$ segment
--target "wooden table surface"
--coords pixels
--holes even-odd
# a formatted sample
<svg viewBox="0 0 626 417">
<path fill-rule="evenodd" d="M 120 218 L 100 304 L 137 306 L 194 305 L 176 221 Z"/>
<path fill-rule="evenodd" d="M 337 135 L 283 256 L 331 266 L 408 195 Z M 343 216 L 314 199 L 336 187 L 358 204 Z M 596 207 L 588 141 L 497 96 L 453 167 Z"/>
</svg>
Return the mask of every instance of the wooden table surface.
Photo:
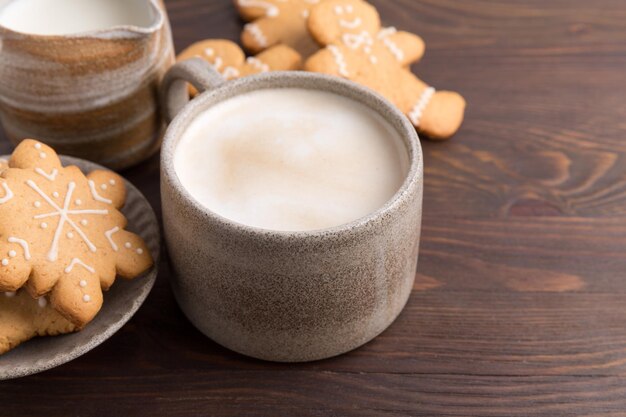
<svg viewBox="0 0 626 417">
<path fill-rule="evenodd" d="M 164 259 L 156 287 L 139 313 L 108 342 L 77 360 L 42 374 L 0 384 L 0 416 L 378 416 L 626 416 L 626 5 L 623 0 L 508 0 L 375 0 L 385 23 L 420 34 L 428 44 L 425 58 L 414 70 L 437 87 L 458 90 L 469 100 L 466 121 L 458 135 L 447 143 L 424 142 L 426 174 L 422 248 L 414 291 L 405 312 L 382 336 L 356 351 L 334 359 L 299 365 L 272 364 L 250 359 L 224 349 L 196 331 L 180 312 L 169 288 L 170 269 Z M 167 2 L 178 50 L 201 38 L 237 38 L 241 26 L 230 0 L 174 0 Z M 157 157 L 124 173 L 160 211 L 158 178 L 159 166 Z M 7 141 L 1 140 L 0 154 L 11 150 Z"/>
</svg>

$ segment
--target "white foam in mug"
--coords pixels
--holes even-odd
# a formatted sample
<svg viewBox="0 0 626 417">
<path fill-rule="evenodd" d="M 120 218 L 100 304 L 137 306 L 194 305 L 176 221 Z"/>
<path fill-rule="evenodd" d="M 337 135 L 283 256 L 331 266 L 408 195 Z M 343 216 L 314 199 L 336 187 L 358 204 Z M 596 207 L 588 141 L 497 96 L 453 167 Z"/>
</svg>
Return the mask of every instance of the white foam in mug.
<svg viewBox="0 0 626 417">
<path fill-rule="evenodd" d="M 200 203 L 215 213 L 239 223 L 259 228 L 283 231 L 310 231 L 342 225 L 366 216 L 384 206 L 400 188 L 407 174 L 409 162 L 405 147 L 396 131 L 380 116 L 364 105 L 332 93 L 301 89 L 269 89 L 248 93 L 219 103 L 198 116 L 183 134 L 174 156 L 175 170 L 184 188 Z"/>
<path fill-rule="evenodd" d="M 148 27 L 152 22 L 153 17 L 148 0 L 6 0 L 0 2 L 0 24 L 17 32 L 41 35 L 64 35 L 109 29 L 113 27 L 129 25 L 141 27 Z"/>
</svg>

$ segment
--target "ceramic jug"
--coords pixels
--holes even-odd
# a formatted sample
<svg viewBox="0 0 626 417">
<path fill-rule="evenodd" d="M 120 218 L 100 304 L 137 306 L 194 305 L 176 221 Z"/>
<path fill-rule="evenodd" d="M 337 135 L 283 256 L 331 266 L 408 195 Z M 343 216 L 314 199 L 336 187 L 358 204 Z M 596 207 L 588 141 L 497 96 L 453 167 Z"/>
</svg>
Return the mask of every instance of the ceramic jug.
<svg viewBox="0 0 626 417">
<path fill-rule="evenodd" d="M 174 51 L 170 28 L 165 8 L 161 0 L 127 0 L 145 2 L 146 21 L 150 23 L 144 26 L 114 26 L 107 29 L 64 35 L 46 35 L 18 32 L 0 24 L 0 121 L 8 138 L 15 144 L 26 138 L 36 138 L 54 147 L 59 153 L 88 159 L 118 169 L 128 167 L 145 159 L 159 148 L 163 127 L 158 106 L 158 88 L 161 78 L 174 61 Z M 0 9 L 8 4 L 12 0 L 0 0 Z"/>
</svg>

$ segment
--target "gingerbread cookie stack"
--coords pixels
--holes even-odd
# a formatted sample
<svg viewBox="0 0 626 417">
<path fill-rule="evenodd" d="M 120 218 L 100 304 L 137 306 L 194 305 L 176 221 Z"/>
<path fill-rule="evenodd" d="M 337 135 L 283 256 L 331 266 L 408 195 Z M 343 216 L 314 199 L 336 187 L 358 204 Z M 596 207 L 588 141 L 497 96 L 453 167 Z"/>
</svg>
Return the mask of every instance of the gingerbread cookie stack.
<svg viewBox="0 0 626 417">
<path fill-rule="evenodd" d="M 34 140 L 25 140 L 17 147 L 8 163 L 0 172 L 0 354 L 35 336 L 52 335 L 80 330 L 96 317 L 103 304 L 103 292 L 110 288 L 117 276 L 129 279 L 139 276 L 152 266 L 152 257 L 141 237 L 124 230 L 127 220 L 119 210 L 125 204 L 126 192 L 123 179 L 111 171 L 94 171 L 86 176 L 76 167 L 63 167 L 54 149 Z"/>
</svg>

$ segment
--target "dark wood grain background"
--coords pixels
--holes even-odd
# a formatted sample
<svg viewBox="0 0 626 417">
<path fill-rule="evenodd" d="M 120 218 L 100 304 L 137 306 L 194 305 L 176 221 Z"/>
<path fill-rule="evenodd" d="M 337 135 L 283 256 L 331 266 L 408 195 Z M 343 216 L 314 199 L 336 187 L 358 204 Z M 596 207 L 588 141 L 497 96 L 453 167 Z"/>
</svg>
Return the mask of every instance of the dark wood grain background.
<svg viewBox="0 0 626 417">
<path fill-rule="evenodd" d="M 385 23 L 418 33 L 427 41 L 427 56 L 414 70 L 435 87 L 459 90 L 469 102 L 465 124 L 452 142 L 424 144 L 426 171 L 425 209 L 422 250 L 414 292 L 406 310 L 391 328 L 370 344 L 342 357 L 304 365 L 270 364 L 242 357 L 219 346 L 197 332 L 179 312 L 168 285 L 170 271 L 164 259 L 156 288 L 134 319 L 104 345 L 68 364 L 42 374 L 0 384 L 0 416 L 377 416 L 626 416 L 626 2 L 622 0 L 376 0 Z M 221 37 L 237 39 L 241 24 L 229 0 L 172 0 L 167 2 L 178 50 L 199 39 Z M 123 173 L 159 208 L 158 158 Z M 11 146 L 2 139 L 0 153 L 8 152 Z"/>
</svg>

